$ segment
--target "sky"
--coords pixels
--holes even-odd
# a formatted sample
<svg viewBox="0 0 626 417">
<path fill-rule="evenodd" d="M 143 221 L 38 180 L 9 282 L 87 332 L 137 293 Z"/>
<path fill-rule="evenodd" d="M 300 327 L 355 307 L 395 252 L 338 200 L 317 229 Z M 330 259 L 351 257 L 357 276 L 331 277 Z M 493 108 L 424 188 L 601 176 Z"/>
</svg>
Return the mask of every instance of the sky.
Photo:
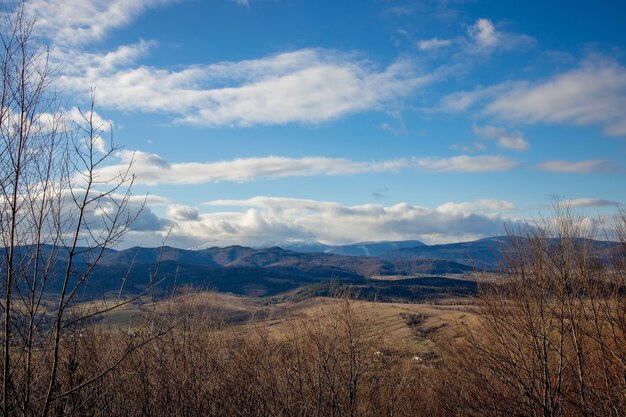
<svg viewBox="0 0 626 417">
<path fill-rule="evenodd" d="M 504 225 L 548 215 L 556 197 L 588 217 L 609 216 L 626 202 L 626 26 L 626 3 L 622 1 L 304 0 L 26 0 L 26 14 L 35 20 L 35 35 L 48 47 L 68 118 L 89 107 L 90 92 L 94 89 L 99 123 L 120 147 L 98 174 L 111 176 L 131 163 L 135 180 L 131 210 L 138 210 L 145 196 L 145 206 L 120 246 L 171 246 L 190 248 L 236 244 L 259 246 L 305 241 L 339 244 L 367 241 L 418 239 L 430 244 L 470 240 L 504 233 Z"/>
</svg>

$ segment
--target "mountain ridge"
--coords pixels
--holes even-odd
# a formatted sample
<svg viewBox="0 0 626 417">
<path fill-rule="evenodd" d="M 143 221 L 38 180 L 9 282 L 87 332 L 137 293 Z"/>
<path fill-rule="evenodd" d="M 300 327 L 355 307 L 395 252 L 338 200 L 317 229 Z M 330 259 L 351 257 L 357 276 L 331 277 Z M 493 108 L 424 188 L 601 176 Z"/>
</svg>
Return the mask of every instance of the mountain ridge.
<svg viewBox="0 0 626 417">
<path fill-rule="evenodd" d="M 381 253 L 377 256 L 351 255 L 290 250 L 276 246 L 258 249 L 242 246 L 215 247 L 198 250 L 179 249 L 167 246 L 150 248 L 136 247 L 120 250 L 108 249 L 98 261 L 89 280 L 86 291 L 97 292 L 114 291 L 119 283 L 118 277 L 124 277 L 124 290 L 130 293 L 139 291 L 144 287 L 148 277 L 153 276 L 163 284 L 164 291 L 173 286 L 194 286 L 241 294 L 266 295 L 277 294 L 303 286 L 332 280 L 358 285 L 379 280 L 387 281 L 429 276 L 458 276 L 477 271 L 497 271 L 513 239 L 505 236 L 496 236 L 475 241 L 436 245 L 426 245 L 419 241 L 377 242 L 371 246 L 376 252 L 386 248 L 396 248 Z M 75 259 L 74 270 L 75 277 L 90 267 L 93 257 L 86 252 Z M 67 255 L 63 248 L 45 247 L 51 253 L 58 252 L 58 263 L 61 267 Z M 594 241 L 600 249 L 609 248 L 612 242 Z M 29 248 L 25 247 L 20 250 L 25 253 Z"/>
</svg>

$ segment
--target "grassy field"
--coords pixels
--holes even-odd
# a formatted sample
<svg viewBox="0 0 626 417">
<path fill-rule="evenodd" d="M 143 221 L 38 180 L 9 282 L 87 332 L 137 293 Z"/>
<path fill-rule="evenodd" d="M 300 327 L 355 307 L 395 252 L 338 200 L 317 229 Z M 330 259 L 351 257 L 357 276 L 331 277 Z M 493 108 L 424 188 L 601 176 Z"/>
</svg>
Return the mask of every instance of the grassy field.
<svg viewBox="0 0 626 417">
<path fill-rule="evenodd" d="M 212 292 L 193 292 L 155 303 L 133 303 L 105 314 L 100 323 L 113 329 L 122 327 L 131 328 L 150 314 L 161 316 L 178 314 L 197 319 L 203 318 L 230 328 L 236 331 L 248 331 L 260 326 L 267 328 L 275 337 L 287 337 L 296 325 L 323 320 L 336 312 L 337 305 L 346 300 L 326 297 L 314 297 L 295 302 L 288 300 L 279 301 L 265 298 L 237 296 Z M 390 346 L 402 346 L 404 350 L 422 356 L 437 354 L 437 347 L 433 340 L 438 339 L 448 340 L 457 337 L 464 326 L 474 319 L 468 303 L 472 299 L 462 298 L 450 298 L 434 304 L 386 303 L 355 300 L 350 301 L 357 316 L 369 325 L 371 337 L 377 337 Z"/>
<path fill-rule="evenodd" d="M 455 304 L 443 305 L 395 303 L 383 303 L 364 301 L 351 301 L 357 315 L 371 327 L 371 336 L 381 338 L 390 345 L 400 344 L 418 354 L 425 355 L 436 353 L 436 346 L 432 339 L 441 338 L 453 338 L 458 335 L 464 324 L 472 320 L 472 316 L 466 305 Z M 272 327 L 274 333 L 278 334 L 288 332 L 293 322 L 298 320 L 309 321 L 320 320 L 336 311 L 335 304 L 343 302 L 343 300 L 324 298 L 314 298 L 307 301 L 285 306 L 283 314 L 270 320 L 268 324 Z M 450 300 L 451 304 L 459 300 Z"/>
</svg>

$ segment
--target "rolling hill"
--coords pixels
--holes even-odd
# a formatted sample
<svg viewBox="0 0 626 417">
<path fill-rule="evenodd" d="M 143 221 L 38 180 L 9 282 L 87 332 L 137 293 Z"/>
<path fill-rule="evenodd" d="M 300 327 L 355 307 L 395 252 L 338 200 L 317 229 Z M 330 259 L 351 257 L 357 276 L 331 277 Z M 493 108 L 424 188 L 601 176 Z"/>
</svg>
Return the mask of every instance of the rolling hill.
<svg viewBox="0 0 626 417">
<path fill-rule="evenodd" d="M 510 244 L 508 237 L 490 237 L 476 241 L 434 245 L 425 245 L 414 247 L 400 248 L 400 249 L 388 251 L 379 255 L 380 258 L 389 261 L 424 259 L 435 259 L 455 262 L 461 264 L 473 267 L 479 270 L 496 270 L 504 258 L 504 255 Z"/>
<path fill-rule="evenodd" d="M 366 283 L 374 277 L 378 279 L 430 275 L 462 274 L 471 271 L 471 267 L 450 261 L 430 259 L 410 259 L 386 260 L 371 256 L 351 256 L 326 253 L 305 253 L 292 251 L 277 247 L 258 249 L 236 246 L 221 248 L 209 248 L 195 251 L 166 247 L 156 248 L 135 247 L 123 250 L 107 250 L 96 264 L 83 290 L 87 294 L 118 292 L 121 284 L 125 293 L 136 293 L 142 290 L 152 277 L 158 282 L 158 291 L 167 292 L 173 287 L 188 286 L 249 295 L 270 295 L 285 292 L 299 287 L 332 280 L 356 285 Z M 87 271 L 93 258 L 84 254 L 76 259 L 73 266 L 73 278 L 78 279 L 83 271 Z M 57 275 L 61 275 L 66 257 L 64 250 L 60 248 L 57 260 Z M 50 291 L 59 291 L 59 280 L 50 279 Z"/>
<path fill-rule="evenodd" d="M 342 249 L 348 252 L 362 246 L 375 253 L 384 249 L 393 248 L 374 256 L 337 255 L 332 253 L 302 252 L 276 247 L 256 249 L 242 246 L 216 247 L 197 250 L 188 250 L 169 247 L 151 248 L 135 247 L 123 250 L 107 250 L 99 260 L 83 290 L 87 294 L 118 292 L 121 284 L 125 293 L 136 293 L 142 290 L 152 276 L 159 284 L 156 291 L 167 292 L 176 287 L 187 286 L 248 295 L 273 295 L 290 291 L 297 288 L 333 280 L 358 286 L 376 287 L 375 292 L 385 291 L 390 294 L 401 286 L 405 289 L 412 285 L 424 286 L 411 278 L 460 276 L 478 270 L 497 271 L 512 241 L 506 237 L 492 237 L 475 241 L 438 245 L 426 245 L 417 241 L 385 242 L 349 245 L 350 249 Z M 92 258 L 86 253 L 76 258 L 73 268 L 73 279 L 79 279 L 81 272 L 89 269 Z M 46 246 L 42 248 L 47 253 L 56 253 L 57 264 L 54 270 L 58 276 L 62 273 L 67 254 L 64 249 Z M 595 242 L 601 250 L 611 248 L 612 242 Z M 58 291 L 59 283 L 50 278 L 50 291 Z M 20 253 L 32 252 L 33 247 L 21 247 Z"/>
</svg>

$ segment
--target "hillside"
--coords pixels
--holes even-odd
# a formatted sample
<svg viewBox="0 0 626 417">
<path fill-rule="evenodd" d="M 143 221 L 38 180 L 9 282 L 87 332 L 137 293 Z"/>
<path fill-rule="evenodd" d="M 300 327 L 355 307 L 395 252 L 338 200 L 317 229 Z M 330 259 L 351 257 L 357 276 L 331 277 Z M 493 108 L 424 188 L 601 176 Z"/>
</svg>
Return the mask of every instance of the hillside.
<svg viewBox="0 0 626 417">
<path fill-rule="evenodd" d="M 509 241 L 507 237 L 490 237 L 476 241 L 434 245 L 426 245 L 399 249 L 386 252 L 378 256 L 382 259 L 392 261 L 414 259 L 435 259 L 455 262 L 473 267 L 480 270 L 484 269 L 491 270 L 497 269 L 509 245 Z"/>
</svg>

